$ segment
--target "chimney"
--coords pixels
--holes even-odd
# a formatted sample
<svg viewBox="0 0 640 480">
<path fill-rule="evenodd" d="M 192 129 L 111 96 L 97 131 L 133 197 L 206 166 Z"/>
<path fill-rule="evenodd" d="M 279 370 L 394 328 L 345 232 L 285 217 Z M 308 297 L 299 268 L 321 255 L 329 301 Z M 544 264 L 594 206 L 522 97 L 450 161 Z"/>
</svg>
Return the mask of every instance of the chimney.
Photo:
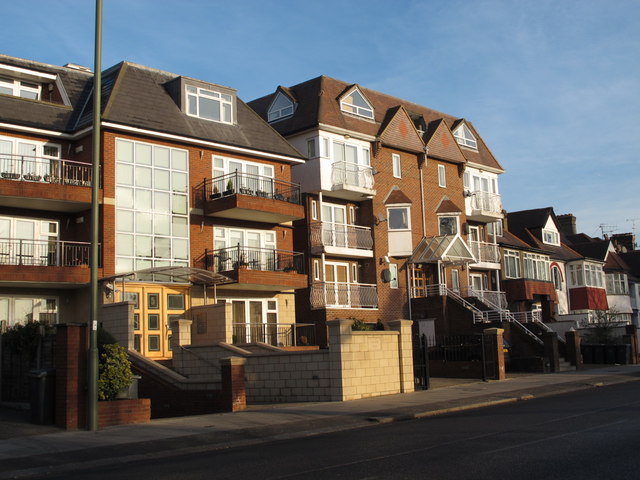
<svg viewBox="0 0 640 480">
<path fill-rule="evenodd" d="M 620 234 L 615 234 L 611 235 L 611 240 L 614 247 L 617 253 L 621 253 L 630 252 L 635 249 L 635 235 L 632 233 L 622 233 Z"/>
<path fill-rule="evenodd" d="M 576 217 L 572 214 L 563 214 L 556 217 L 558 221 L 560 228 L 561 232 L 567 235 L 574 235 L 577 233 L 576 224 Z"/>
</svg>

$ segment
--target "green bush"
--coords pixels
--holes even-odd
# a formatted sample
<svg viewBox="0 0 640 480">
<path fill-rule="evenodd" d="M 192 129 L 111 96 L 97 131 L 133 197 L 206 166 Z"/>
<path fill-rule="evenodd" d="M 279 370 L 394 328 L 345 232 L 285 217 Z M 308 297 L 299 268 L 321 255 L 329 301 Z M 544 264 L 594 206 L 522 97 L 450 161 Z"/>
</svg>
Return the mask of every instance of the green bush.
<svg viewBox="0 0 640 480">
<path fill-rule="evenodd" d="M 118 344 L 107 344 L 103 346 L 103 353 L 100 354 L 99 363 L 98 395 L 100 400 L 111 400 L 115 399 L 119 392 L 130 385 L 132 381 L 132 375 L 131 364 L 128 358 L 126 350 Z"/>
<path fill-rule="evenodd" d="M 352 327 L 351 327 L 353 331 L 367 331 L 371 330 L 371 326 L 365 322 L 361 319 L 353 318 L 355 317 L 352 317 L 348 318 L 353 320 Z"/>
</svg>

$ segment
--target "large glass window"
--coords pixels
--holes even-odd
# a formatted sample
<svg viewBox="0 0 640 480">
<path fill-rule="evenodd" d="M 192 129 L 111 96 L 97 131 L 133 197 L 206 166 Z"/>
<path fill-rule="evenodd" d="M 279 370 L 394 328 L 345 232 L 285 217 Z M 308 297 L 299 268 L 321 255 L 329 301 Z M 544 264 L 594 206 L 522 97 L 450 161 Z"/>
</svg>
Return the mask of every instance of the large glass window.
<svg viewBox="0 0 640 480">
<path fill-rule="evenodd" d="M 410 218 L 409 214 L 410 210 L 409 207 L 391 207 L 387 209 L 388 217 L 388 230 L 410 230 Z"/>
<path fill-rule="evenodd" d="M 12 95 L 23 98 L 35 100 L 40 100 L 41 94 L 41 85 L 39 84 L 17 79 L 13 79 L 6 77 L 0 77 L 0 94 Z"/>
<path fill-rule="evenodd" d="M 282 93 L 278 92 L 275 99 L 269 109 L 268 114 L 268 121 L 271 122 L 283 118 L 287 117 L 293 114 L 294 110 L 294 105 L 292 101 L 284 95 Z"/>
<path fill-rule="evenodd" d="M 188 199 L 188 160 L 186 151 L 177 149 L 121 139 L 116 139 L 116 272 L 132 271 L 162 265 L 172 265 L 187 266 L 189 258 Z"/>
<path fill-rule="evenodd" d="M 628 295 L 629 291 L 628 290 L 627 275 L 623 273 L 610 273 L 606 275 L 606 288 L 608 294 L 619 295 Z"/>
<path fill-rule="evenodd" d="M 232 123 L 232 115 L 233 95 L 227 94 L 190 85 L 186 85 L 187 109 L 187 114 L 193 116 L 209 120 L 226 123 Z"/>
<path fill-rule="evenodd" d="M 549 262 L 549 258 L 545 256 L 537 254 L 525 253 L 524 256 L 524 277 L 529 279 L 545 281 L 550 281 Z"/>
<path fill-rule="evenodd" d="M 469 128 L 464 124 L 463 124 L 453 132 L 455 138 L 458 144 L 475 149 L 477 149 L 477 141 L 475 137 L 471 132 Z"/>
<path fill-rule="evenodd" d="M 439 235 L 454 235 L 458 233 L 458 216 L 439 216 Z"/>
<path fill-rule="evenodd" d="M 44 322 L 53 324 L 57 323 L 57 311 L 58 299 L 55 297 L 39 297 L 17 296 L 0 296 L 0 323 L 8 327 L 20 324 L 25 324 L 29 322 L 36 321 Z"/>
<path fill-rule="evenodd" d="M 373 108 L 366 100 L 359 90 L 356 88 L 346 95 L 341 100 L 341 110 L 350 113 L 367 118 L 373 119 Z"/>
<path fill-rule="evenodd" d="M 505 274 L 506 278 L 520 278 L 520 256 L 517 251 L 505 250 L 504 253 L 504 260 Z"/>
<path fill-rule="evenodd" d="M 571 287 L 584 286 L 602 288 L 604 287 L 604 283 L 602 266 L 598 264 L 582 263 L 584 264 L 573 264 L 569 266 L 569 276 Z"/>
</svg>

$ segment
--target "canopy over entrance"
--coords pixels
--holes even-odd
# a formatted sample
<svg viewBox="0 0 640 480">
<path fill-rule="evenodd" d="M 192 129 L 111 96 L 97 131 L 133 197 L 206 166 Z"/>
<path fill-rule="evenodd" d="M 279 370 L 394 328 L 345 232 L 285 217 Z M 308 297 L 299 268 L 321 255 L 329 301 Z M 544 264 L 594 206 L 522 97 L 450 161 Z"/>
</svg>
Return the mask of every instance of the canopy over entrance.
<svg viewBox="0 0 640 480">
<path fill-rule="evenodd" d="M 409 263 L 419 264 L 422 263 L 436 263 L 440 261 L 445 264 L 458 264 L 475 263 L 476 260 L 468 246 L 457 233 L 456 235 L 445 235 L 429 237 L 424 237 L 416 247 L 409 259 Z"/>
<path fill-rule="evenodd" d="M 186 283 L 190 283 L 196 285 L 210 286 L 228 283 L 232 283 L 234 280 L 222 274 L 206 270 L 193 267 L 162 266 L 124 273 L 100 279 L 103 281 L 115 280 L 119 279 L 133 281 L 173 282 Z"/>
</svg>

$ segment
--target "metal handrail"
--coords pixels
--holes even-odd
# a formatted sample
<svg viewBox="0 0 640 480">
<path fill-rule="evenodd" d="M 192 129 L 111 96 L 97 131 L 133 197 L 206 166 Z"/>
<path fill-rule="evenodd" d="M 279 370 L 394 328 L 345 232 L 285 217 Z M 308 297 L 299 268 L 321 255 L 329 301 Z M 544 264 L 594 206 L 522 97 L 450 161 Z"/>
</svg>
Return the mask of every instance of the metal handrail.
<svg viewBox="0 0 640 480">
<path fill-rule="evenodd" d="M 0 156 L 0 178 L 9 180 L 71 185 L 82 186 L 92 186 L 92 165 L 84 163 L 61 159 L 21 155 L 7 154 L 2 153 Z"/>
<path fill-rule="evenodd" d="M 331 177 L 333 185 L 347 185 L 369 189 L 373 189 L 374 181 L 373 170 L 371 166 L 361 165 L 349 162 L 342 161 L 332 162 L 332 172 Z"/>
<path fill-rule="evenodd" d="M 507 304 L 506 293 L 501 291 L 481 290 L 478 290 L 470 286 L 460 290 L 462 291 L 464 296 L 477 298 L 493 310 L 506 310 Z"/>
<path fill-rule="evenodd" d="M 278 323 L 232 323 L 233 343 L 236 344 L 260 342 L 275 346 L 283 347 L 296 346 L 312 346 L 316 345 L 315 334 L 315 324 L 305 323 L 284 324 Z"/>
<path fill-rule="evenodd" d="M 491 193 L 478 190 L 471 192 L 471 204 L 473 209 L 491 212 L 497 214 L 502 212 L 502 203 L 500 194 Z"/>
<path fill-rule="evenodd" d="M 198 185 L 194 188 L 203 192 L 204 198 L 208 200 L 214 200 L 218 198 L 235 194 L 239 194 L 282 201 L 295 204 L 301 204 L 300 185 L 294 183 L 265 176 L 239 172 L 235 172 L 211 178 L 206 178 Z"/>
<path fill-rule="evenodd" d="M 206 249 L 203 258 L 204 268 L 215 272 L 219 272 L 235 270 L 239 268 L 245 268 L 253 270 L 277 272 L 281 271 L 286 272 L 305 273 L 304 254 L 299 252 L 264 248 L 257 248 L 238 245 L 237 246 L 213 250 L 213 251 Z"/>
<path fill-rule="evenodd" d="M 501 258 L 498 245 L 492 243 L 469 240 L 469 246 L 478 263 L 479 262 L 499 263 Z"/>
<path fill-rule="evenodd" d="M 373 248 L 373 239 L 370 227 L 320 221 L 322 222 L 312 222 L 310 225 L 310 241 L 312 247 L 319 246 L 328 246 L 370 250 Z"/>
<path fill-rule="evenodd" d="M 0 265 L 24 265 L 47 266 L 69 266 L 90 265 L 90 253 L 91 247 L 89 242 L 75 242 L 52 240 L 38 240 L 16 239 L 0 238 Z"/>
<path fill-rule="evenodd" d="M 343 308 L 378 308 L 377 286 L 374 284 L 350 283 L 346 282 L 316 282 L 312 284 L 310 298 L 312 308 L 336 307 Z"/>
</svg>

